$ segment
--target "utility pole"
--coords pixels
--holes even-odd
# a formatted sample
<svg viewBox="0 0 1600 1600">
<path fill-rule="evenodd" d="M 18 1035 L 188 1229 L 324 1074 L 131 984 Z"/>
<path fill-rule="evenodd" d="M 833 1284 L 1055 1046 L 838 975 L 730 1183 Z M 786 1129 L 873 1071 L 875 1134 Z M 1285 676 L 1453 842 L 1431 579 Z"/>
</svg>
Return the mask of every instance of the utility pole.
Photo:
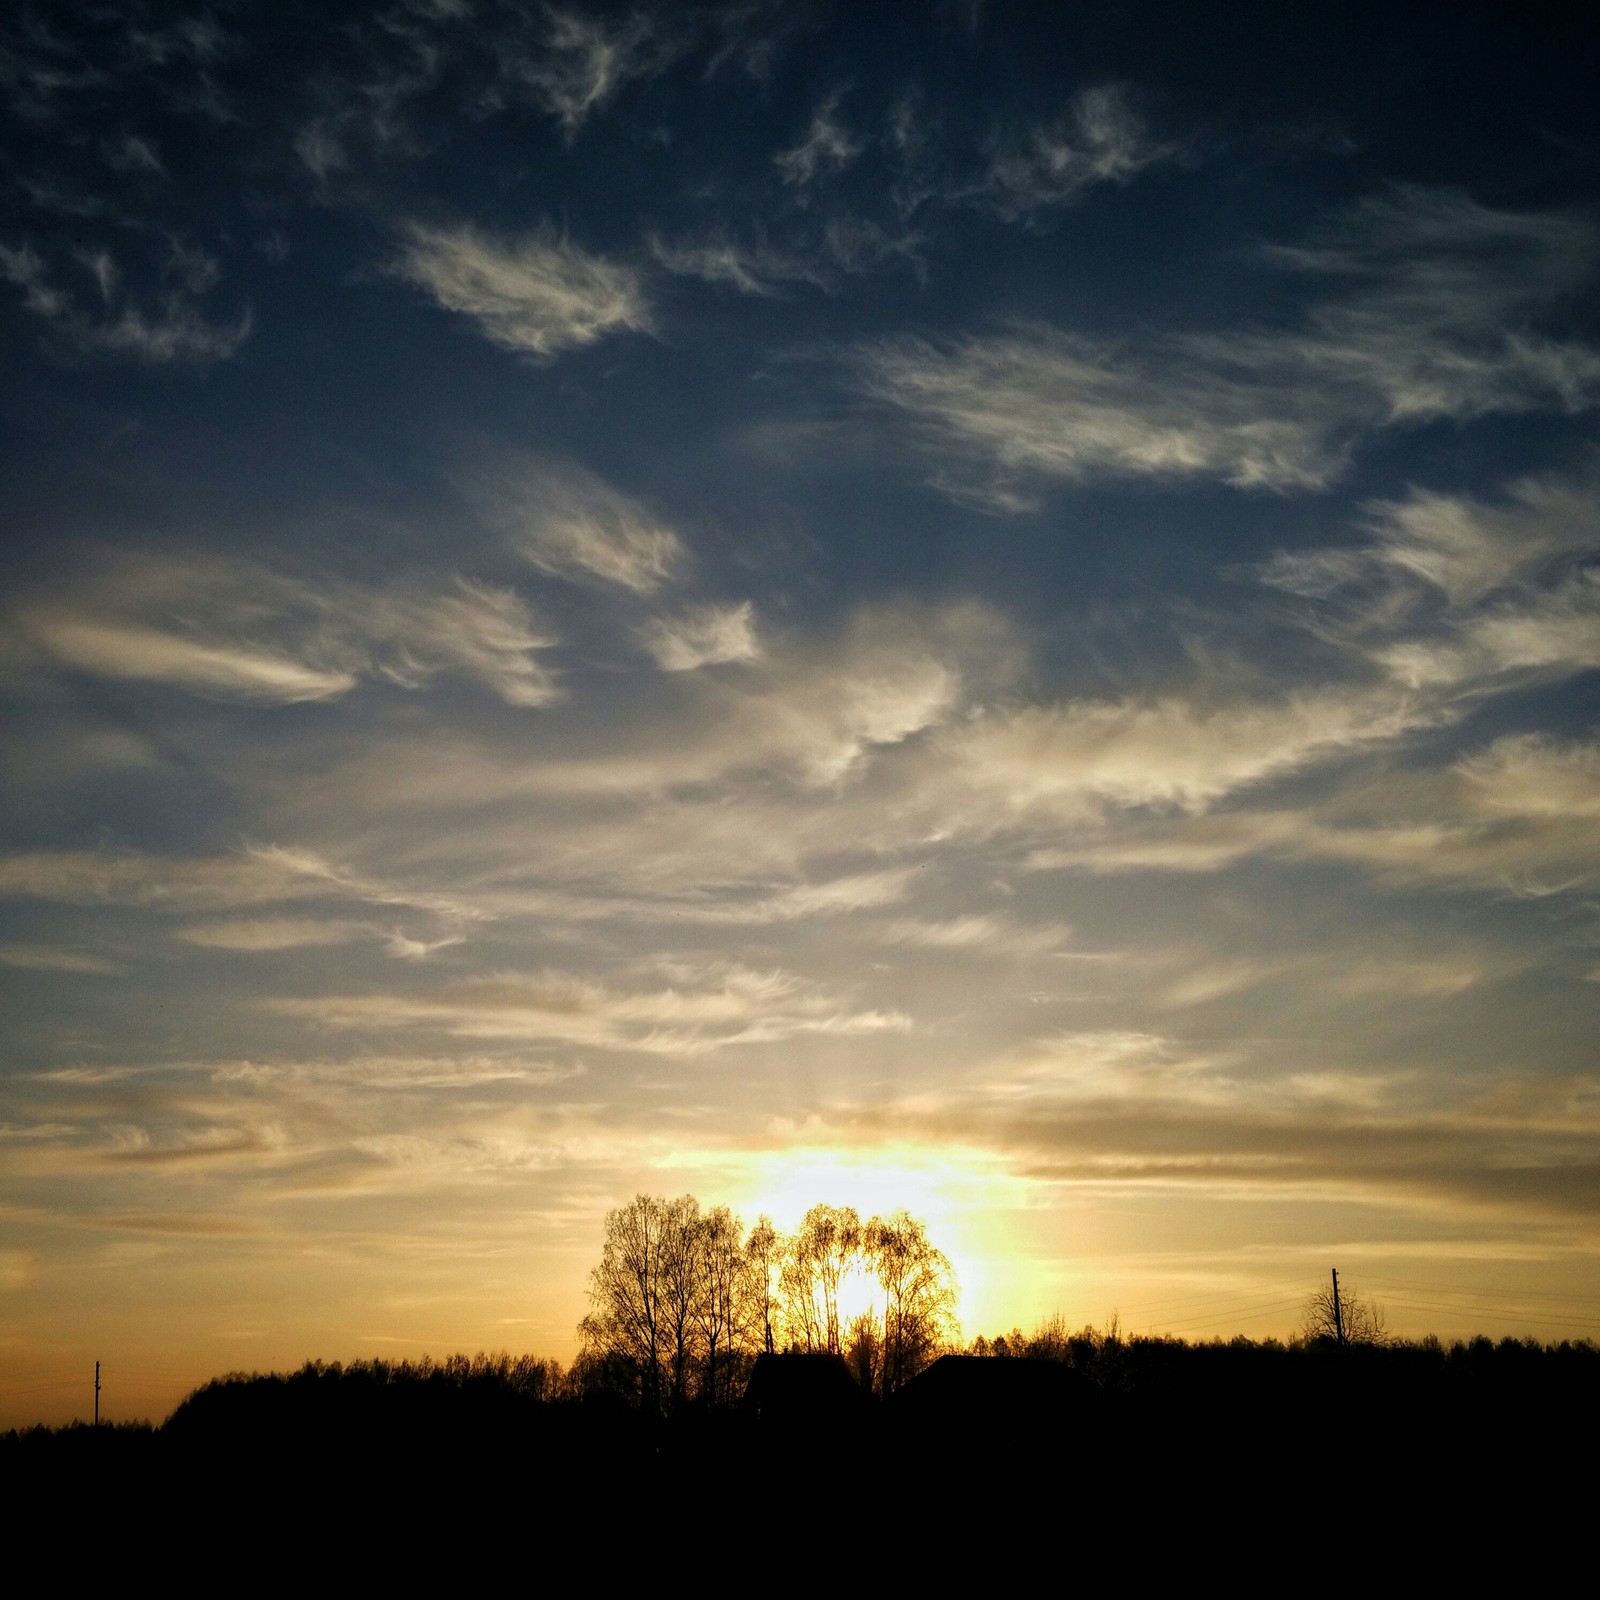
<svg viewBox="0 0 1600 1600">
<path fill-rule="evenodd" d="M 1337 1269 L 1332 1269 L 1333 1306 L 1335 1318 L 1337 1341 L 1341 1348 L 1346 1344 L 1342 1320 Z"/>
<path fill-rule="evenodd" d="M 99 1423 L 99 1410 L 101 1385 L 100 1378 L 100 1363 L 98 1359 L 95 1364 L 94 1405 L 94 1424 L 97 1429 Z"/>
</svg>

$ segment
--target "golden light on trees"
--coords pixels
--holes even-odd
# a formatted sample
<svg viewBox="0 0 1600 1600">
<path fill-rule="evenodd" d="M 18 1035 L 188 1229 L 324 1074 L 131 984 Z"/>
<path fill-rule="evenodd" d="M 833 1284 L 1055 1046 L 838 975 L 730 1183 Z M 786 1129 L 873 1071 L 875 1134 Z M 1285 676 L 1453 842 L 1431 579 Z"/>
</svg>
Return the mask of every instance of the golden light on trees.
<svg viewBox="0 0 1600 1600">
<path fill-rule="evenodd" d="M 820 1203 L 810 1208 L 794 1231 L 781 1235 L 764 1216 L 749 1229 L 724 1206 L 704 1211 L 692 1194 L 671 1200 L 642 1194 L 606 1215 L 600 1260 L 589 1276 L 590 1311 L 580 1324 L 579 1388 L 619 1396 L 652 1412 L 672 1414 L 691 1404 L 721 1404 L 738 1394 L 754 1360 L 765 1351 L 785 1350 L 842 1357 L 864 1389 L 887 1395 L 959 1340 L 956 1279 L 948 1256 L 934 1243 L 925 1224 L 904 1208 L 863 1220 L 853 1208 Z"/>
</svg>

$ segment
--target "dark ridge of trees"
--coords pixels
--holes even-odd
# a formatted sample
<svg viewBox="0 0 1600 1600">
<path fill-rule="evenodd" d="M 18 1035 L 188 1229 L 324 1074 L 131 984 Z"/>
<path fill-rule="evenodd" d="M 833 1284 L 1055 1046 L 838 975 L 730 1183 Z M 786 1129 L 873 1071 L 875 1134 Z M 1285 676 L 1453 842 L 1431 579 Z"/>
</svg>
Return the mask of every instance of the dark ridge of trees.
<svg viewBox="0 0 1600 1600">
<path fill-rule="evenodd" d="M 856 1385 L 842 1352 L 761 1353 L 777 1376 L 766 1403 L 691 1403 L 663 1415 L 544 1359 L 495 1355 L 401 1362 L 310 1363 L 289 1374 L 230 1374 L 194 1390 L 164 1424 L 24 1430 L 0 1437 L 0 1470 L 17 1528 L 54 1527 L 63 1507 L 93 1506 L 95 1527 L 137 1550 L 178 1514 L 234 1548 L 320 1562 L 329 1541 L 351 1561 L 411 1574 L 424 1559 L 452 1572 L 482 1549 L 579 1549 L 609 1572 L 654 1572 L 686 1539 L 710 1537 L 741 1572 L 781 1558 L 809 1571 L 827 1542 L 820 1518 L 867 1510 L 884 1534 L 877 1555 L 940 1563 L 969 1536 L 987 1551 L 1061 1551 L 1065 1533 L 1086 1552 L 1166 1550 L 1181 1529 L 1238 1567 L 1259 1528 L 1295 1528 L 1308 1541 L 1335 1529 L 1363 1543 L 1449 1531 L 1473 1550 L 1525 1527 L 1587 1526 L 1587 1473 L 1561 1464 L 1585 1460 L 1600 1412 L 1600 1348 L 1596 1344 L 1427 1340 L 1342 1349 L 1331 1343 L 1126 1337 L 1115 1327 L 1071 1330 L 1055 1317 L 1033 1332 L 976 1339 L 884 1395 Z"/>
</svg>

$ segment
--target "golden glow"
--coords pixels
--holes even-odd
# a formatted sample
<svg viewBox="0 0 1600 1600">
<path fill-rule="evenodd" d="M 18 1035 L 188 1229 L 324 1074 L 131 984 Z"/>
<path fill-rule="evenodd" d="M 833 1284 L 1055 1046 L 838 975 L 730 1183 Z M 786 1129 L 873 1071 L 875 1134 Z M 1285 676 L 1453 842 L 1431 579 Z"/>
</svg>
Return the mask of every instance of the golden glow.
<svg viewBox="0 0 1600 1600">
<path fill-rule="evenodd" d="M 760 1154 L 740 1181 L 733 1207 L 749 1222 L 766 1213 L 780 1231 L 794 1231 L 809 1208 L 820 1203 L 854 1208 L 863 1220 L 904 1208 L 926 1224 L 931 1241 L 950 1259 L 958 1285 L 958 1314 L 965 1334 L 983 1330 L 1005 1314 L 1027 1265 L 1014 1256 L 1006 1215 L 1026 1205 L 1031 1185 L 1007 1171 L 991 1152 L 947 1146 L 934 1151 L 906 1143 L 855 1147 L 803 1146 Z M 866 1279 L 841 1285 L 840 1314 L 844 1324 L 871 1306 L 873 1287 Z"/>
</svg>

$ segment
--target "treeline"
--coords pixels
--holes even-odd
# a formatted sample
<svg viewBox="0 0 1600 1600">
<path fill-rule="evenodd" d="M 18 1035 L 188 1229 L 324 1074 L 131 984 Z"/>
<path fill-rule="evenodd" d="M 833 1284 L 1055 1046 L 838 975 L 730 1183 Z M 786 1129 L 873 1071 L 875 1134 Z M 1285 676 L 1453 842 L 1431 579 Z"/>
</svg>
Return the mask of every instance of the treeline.
<svg viewBox="0 0 1600 1600">
<path fill-rule="evenodd" d="M 895 1392 L 956 1339 L 956 1284 L 949 1260 L 930 1240 L 924 1224 L 905 1210 L 863 1221 L 854 1208 L 817 1204 L 791 1235 L 780 1234 L 764 1215 L 750 1230 L 724 1206 L 703 1211 L 692 1194 L 669 1200 L 642 1194 L 606 1216 L 601 1260 L 589 1277 L 591 1311 L 579 1325 L 580 1351 L 572 1378 L 578 1392 L 617 1395 L 653 1414 L 672 1414 L 694 1405 L 724 1406 L 740 1397 L 757 1354 L 782 1350 L 843 1357 L 862 1390 L 883 1396 Z"/>
<path fill-rule="evenodd" d="M 1349 1373 L 1352 1382 L 1394 1389 L 1513 1389 L 1531 1383 L 1572 1386 L 1574 1393 L 1600 1393 L 1600 1344 L 1587 1340 L 1544 1343 L 1534 1339 L 1476 1337 L 1447 1343 L 1432 1335 L 1410 1340 L 1384 1333 L 1353 1341 L 1341 1348 L 1330 1334 L 1318 1331 L 1288 1340 L 1240 1336 L 1193 1342 L 1169 1335 L 1124 1335 L 1115 1317 L 1103 1328 L 1087 1325 L 1073 1331 L 1059 1314 L 1046 1319 L 1031 1335 L 1016 1327 L 1007 1334 L 976 1337 L 967 1348 L 971 1356 L 1064 1364 L 1084 1377 L 1104 1396 L 1134 1396 L 1204 1388 L 1226 1370 L 1269 1386 L 1276 1375 L 1293 1373 L 1318 1382 L 1331 1373 Z"/>
</svg>

